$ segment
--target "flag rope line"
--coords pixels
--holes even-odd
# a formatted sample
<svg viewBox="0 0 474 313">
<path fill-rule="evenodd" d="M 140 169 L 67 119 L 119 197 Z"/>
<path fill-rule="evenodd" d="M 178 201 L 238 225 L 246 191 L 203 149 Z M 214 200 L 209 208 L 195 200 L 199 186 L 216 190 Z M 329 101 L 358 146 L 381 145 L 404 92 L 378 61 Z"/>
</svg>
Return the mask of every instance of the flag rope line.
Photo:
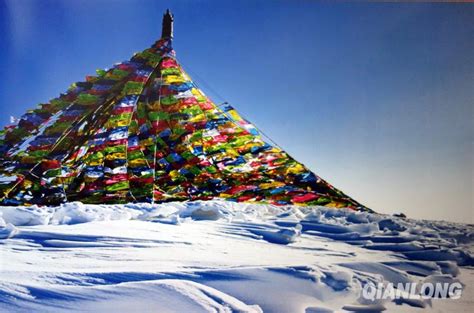
<svg viewBox="0 0 474 313">
<path fill-rule="evenodd" d="M 138 104 L 140 100 L 140 97 L 143 92 L 147 88 L 149 84 L 152 80 L 151 79 L 153 75 L 159 66 L 160 62 L 157 62 L 157 63 L 154 67 L 140 91 L 140 93 L 137 98 L 134 106 L 134 110 L 130 116 L 130 118 L 128 122 L 128 127 L 130 127 L 131 122 L 133 118 L 133 115 L 136 111 L 138 107 Z M 125 156 L 127 167 L 128 169 L 128 133 L 127 136 L 127 148 L 125 151 Z M 130 194 L 136 202 L 136 199 L 129 185 L 129 190 Z M 142 151 L 141 148 L 140 151 Z"/>
</svg>

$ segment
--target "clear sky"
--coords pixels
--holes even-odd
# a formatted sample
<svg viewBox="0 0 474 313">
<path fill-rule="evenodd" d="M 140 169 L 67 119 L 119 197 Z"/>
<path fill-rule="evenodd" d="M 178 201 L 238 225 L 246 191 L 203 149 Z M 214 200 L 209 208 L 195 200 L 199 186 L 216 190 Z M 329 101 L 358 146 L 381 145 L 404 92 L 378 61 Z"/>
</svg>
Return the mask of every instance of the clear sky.
<svg viewBox="0 0 474 313">
<path fill-rule="evenodd" d="M 27 109 L 56 96 L 73 82 L 83 80 L 84 76 L 128 58 L 135 52 L 149 47 L 161 34 L 161 16 L 168 6 L 175 15 L 175 47 L 178 58 L 199 86 L 217 103 L 228 101 L 293 156 L 334 185 L 376 211 L 387 213 L 404 212 L 410 217 L 474 222 L 473 186 L 474 98 L 474 4 L 440 4 L 336 3 L 309 1 L 191 1 L 136 1 L 104 0 L 100 1 L 0 0 L 0 124 L 7 125 L 10 116 L 20 117 Z"/>
</svg>

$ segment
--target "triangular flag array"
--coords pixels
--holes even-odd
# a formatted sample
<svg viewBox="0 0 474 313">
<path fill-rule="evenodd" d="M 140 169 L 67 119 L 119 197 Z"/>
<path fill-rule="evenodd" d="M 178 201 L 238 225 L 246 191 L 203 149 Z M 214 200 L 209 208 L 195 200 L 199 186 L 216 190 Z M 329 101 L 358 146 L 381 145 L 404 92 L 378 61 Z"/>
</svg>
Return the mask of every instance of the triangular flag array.
<svg viewBox="0 0 474 313">
<path fill-rule="evenodd" d="M 156 202 L 221 198 L 232 201 L 259 202 L 277 204 L 320 205 L 332 207 L 366 208 L 329 184 L 275 145 L 266 142 L 256 127 L 240 116 L 231 105 L 217 106 L 201 91 L 185 72 L 176 59 L 171 37 L 159 39 L 152 47 L 134 55 L 130 60 L 115 65 L 110 69 L 97 71 L 97 75 L 86 77 L 86 81 L 74 83 L 64 94 L 29 111 L 20 118 L 16 125 L 8 126 L 0 132 L 0 201 L 4 205 L 54 204 L 70 201 L 93 203 Z"/>
</svg>

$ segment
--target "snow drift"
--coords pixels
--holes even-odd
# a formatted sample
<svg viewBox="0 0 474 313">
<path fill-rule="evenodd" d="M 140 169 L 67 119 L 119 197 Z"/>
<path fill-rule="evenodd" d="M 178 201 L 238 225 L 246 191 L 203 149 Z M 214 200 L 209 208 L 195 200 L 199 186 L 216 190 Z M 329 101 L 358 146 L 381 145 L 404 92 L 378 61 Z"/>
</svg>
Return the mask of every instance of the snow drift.
<svg viewBox="0 0 474 313">
<path fill-rule="evenodd" d="M 219 201 L 215 200 L 158 204 L 88 205 L 77 202 L 54 207 L 1 207 L 0 212 L 0 261 L 0 310 L 17 312 L 32 311 L 128 311 L 132 308 L 142 311 L 179 312 L 307 312 L 403 310 L 429 309 L 467 311 L 473 287 L 473 226 L 444 222 L 420 221 L 351 210 L 318 207 L 277 206 Z M 426 282 L 461 282 L 464 286 L 462 299 L 427 299 L 368 300 L 361 297 L 361 290 L 368 283 L 405 283 Z"/>
</svg>

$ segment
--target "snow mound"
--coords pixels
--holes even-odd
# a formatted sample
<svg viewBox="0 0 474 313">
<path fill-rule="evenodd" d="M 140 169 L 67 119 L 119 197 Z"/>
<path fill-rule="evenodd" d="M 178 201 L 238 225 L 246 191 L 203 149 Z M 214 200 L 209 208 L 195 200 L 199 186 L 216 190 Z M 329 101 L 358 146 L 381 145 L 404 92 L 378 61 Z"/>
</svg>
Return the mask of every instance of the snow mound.
<svg viewBox="0 0 474 313">
<path fill-rule="evenodd" d="M 28 207 L 2 207 L 0 210 L 0 223 L 10 223 L 16 226 L 23 226 L 46 225 L 75 224 L 96 221 L 125 220 L 136 218 L 141 212 L 130 208 L 118 205 L 89 205 L 78 202 L 73 202 L 54 207 L 39 207 L 35 205 Z"/>
<path fill-rule="evenodd" d="M 16 301 L 11 303 L 11 311 L 15 311 L 20 307 L 33 311 L 50 312 L 184 312 L 224 312 L 259 313 L 264 312 L 256 305 L 248 305 L 233 297 L 208 286 L 187 280 L 165 279 L 152 281 L 123 283 L 115 285 L 88 287 L 75 286 L 71 287 L 35 288 L 26 289 L 18 286 L 11 289 L 0 298 L 16 297 Z M 74 306 L 70 305 L 70 299 L 74 299 Z"/>
</svg>

